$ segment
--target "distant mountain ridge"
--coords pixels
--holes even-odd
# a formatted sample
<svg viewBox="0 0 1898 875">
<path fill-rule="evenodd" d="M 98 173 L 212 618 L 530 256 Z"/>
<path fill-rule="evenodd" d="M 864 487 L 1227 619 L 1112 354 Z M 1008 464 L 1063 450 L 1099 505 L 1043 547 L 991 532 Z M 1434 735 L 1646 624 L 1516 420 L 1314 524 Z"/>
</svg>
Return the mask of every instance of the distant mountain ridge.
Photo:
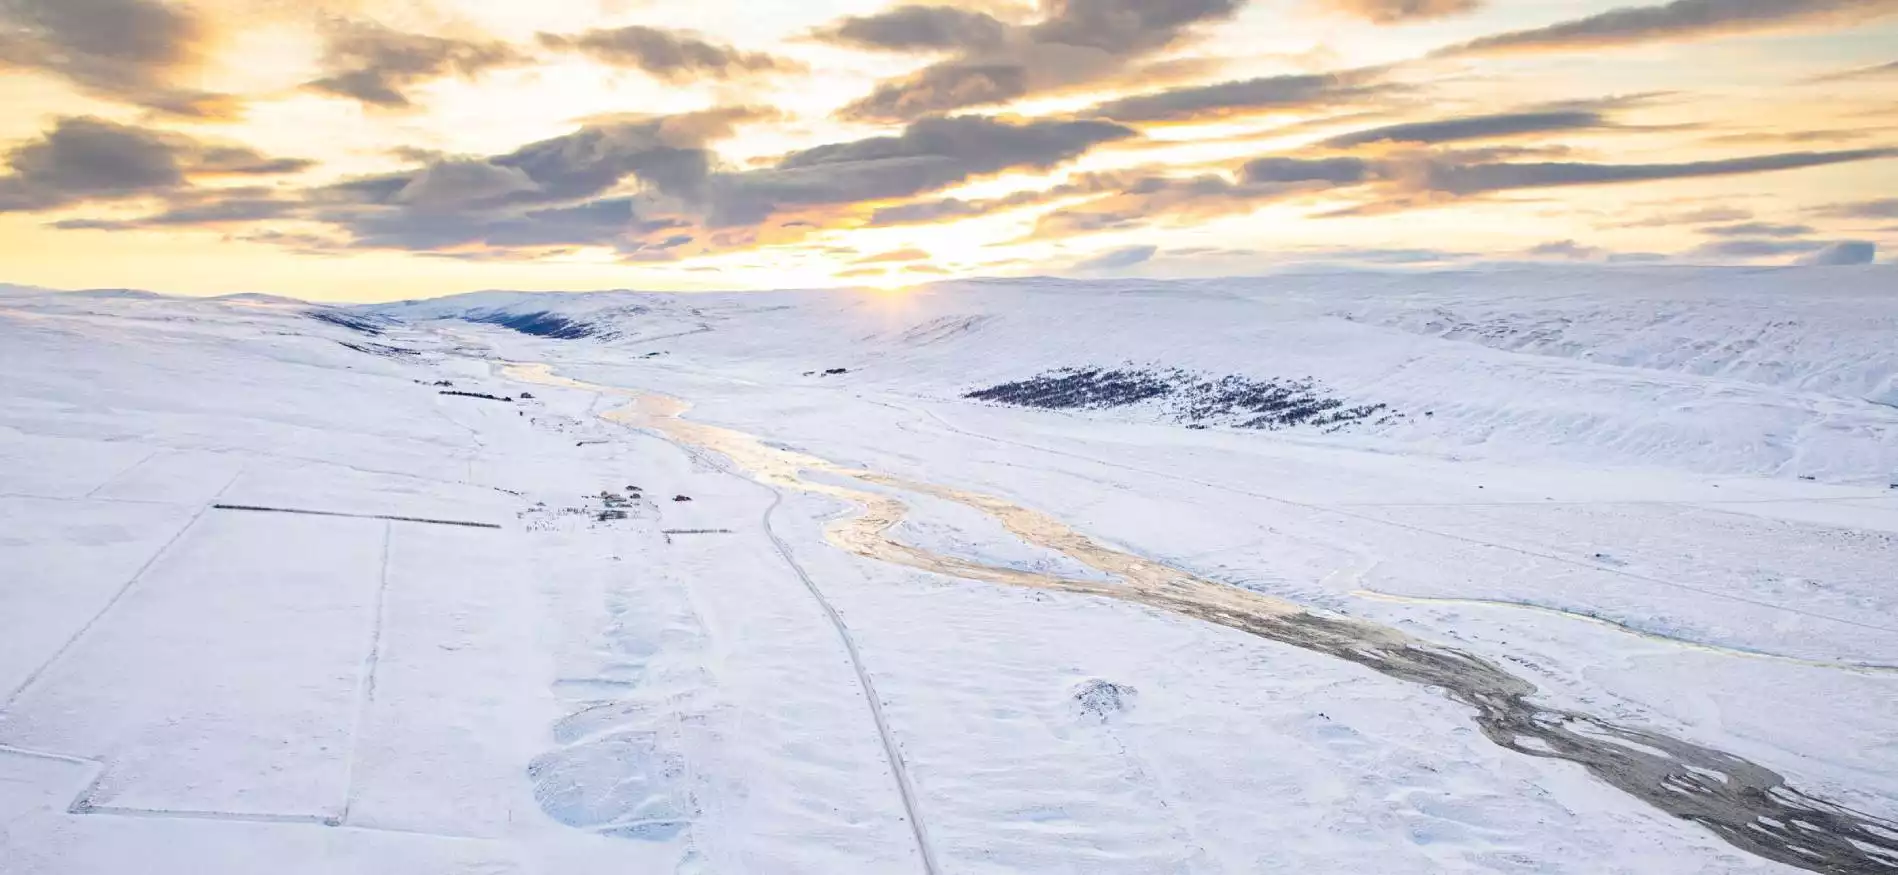
<svg viewBox="0 0 1898 875">
<path fill-rule="evenodd" d="M 263 326 L 280 314 L 327 313 L 340 318 L 298 318 L 299 329 L 365 348 L 363 327 L 450 320 L 477 331 L 506 326 L 506 344 L 597 344 L 599 360 L 631 362 L 765 386 L 820 379 L 832 390 L 945 400 L 1066 369 L 1115 369 L 1127 364 L 1258 383 L 1310 380 L 1345 409 L 1384 403 L 1404 417 L 1374 417 L 1325 438 L 1390 452 L 1621 465 L 1885 484 L 1898 462 L 1898 265 L 1836 268 L 1525 268 L 1427 272 L 1314 272 L 1239 279 L 1090 281 L 1045 279 L 946 282 L 904 291 L 812 290 L 731 293 L 488 292 L 378 305 L 290 305 L 271 299 L 181 299 L 112 291 L 72 294 L 0 285 L 0 306 L 22 312 L 101 313 L 183 320 L 217 312 Z M 1032 414 L 1184 424 L 1155 404 Z"/>
</svg>

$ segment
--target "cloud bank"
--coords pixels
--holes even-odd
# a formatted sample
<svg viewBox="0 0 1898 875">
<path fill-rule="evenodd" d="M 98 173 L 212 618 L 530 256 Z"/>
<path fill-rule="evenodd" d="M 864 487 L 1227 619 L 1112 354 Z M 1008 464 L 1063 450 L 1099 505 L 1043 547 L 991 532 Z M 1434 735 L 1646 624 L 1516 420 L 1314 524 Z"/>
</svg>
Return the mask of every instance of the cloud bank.
<svg viewBox="0 0 1898 875">
<path fill-rule="evenodd" d="M 765 53 L 742 51 L 731 46 L 712 42 L 695 33 L 642 26 L 631 26 L 615 29 L 595 29 L 572 35 L 540 33 L 537 42 L 550 49 L 575 52 L 609 65 L 638 69 L 665 81 L 681 82 L 703 77 L 725 79 L 748 74 L 793 72 L 803 69 L 800 64 Z"/>
<path fill-rule="evenodd" d="M 1085 85 L 1121 75 L 1160 52 L 1188 41 L 1199 27 L 1232 18 L 1244 0 L 1042 0 L 1040 20 L 1024 24 L 1006 22 L 982 12 L 949 7 L 908 5 L 872 15 L 847 18 L 816 32 L 815 36 L 841 46 L 881 51 L 949 54 L 913 74 L 880 83 L 871 93 L 845 106 L 839 115 L 855 121 L 902 122 L 973 107 L 1000 104 L 1031 95 Z"/>
<path fill-rule="evenodd" d="M 213 34 L 209 23 L 189 9 L 152 0 L 6 0 L 0 3 L 0 69 L 37 71 L 63 78 L 87 93 L 172 116 L 209 119 L 232 118 L 241 110 L 237 99 L 181 85 L 201 64 Z"/>
<path fill-rule="evenodd" d="M 1487 36 L 1438 51 L 1436 55 L 1454 57 L 1524 53 L 1581 51 L 1660 42 L 1684 41 L 1827 24 L 1852 23 L 1898 14 L 1898 3 L 1893 0 L 1676 0 L 1662 5 L 1621 7 L 1594 15 L 1542 27 Z"/>
<path fill-rule="evenodd" d="M 369 21 L 333 21 L 327 25 L 326 47 L 322 62 L 326 75 L 305 84 L 312 91 L 353 99 L 370 106 L 386 109 L 405 109 L 412 106 L 409 89 L 421 83 L 450 76 L 472 79 L 489 70 L 530 63 L 530 56 L 501 41 L 460 39 L 402 32 Z"/>
</svg>

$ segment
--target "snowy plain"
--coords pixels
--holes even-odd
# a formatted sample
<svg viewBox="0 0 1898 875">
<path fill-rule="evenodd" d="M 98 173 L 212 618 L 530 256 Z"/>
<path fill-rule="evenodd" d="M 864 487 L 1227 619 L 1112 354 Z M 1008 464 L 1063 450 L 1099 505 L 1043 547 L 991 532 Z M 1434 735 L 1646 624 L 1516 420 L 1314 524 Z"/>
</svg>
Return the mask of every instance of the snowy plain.
<svg viewBox="0 0 1898 875">
<path fill-rule="evenodd" d="M 684 417 L 839 466 L 1009 500 L 1153 564 L 1458 649 L 1536 685 L 1536 701 L 1731 754 L 1885 822 L 1898 818 L 1898 590 L 1898 271 L 1878 266 L 1781 270 L 1643 269 L 1315 275 L 1191 282 L 985 281 L 896 292 L 786 292 L 715 295 L 489 293 L 344 310 L 260 296 L 199 299 L 0 288 L 0 872 L 187 872 L 1698 873 L 1880 870 L 1770 861 L 1608 785 L 1572 762 L 1509 751 L 1483 736 L 1463 702 L 1349 662 L 1138 603 L 923 571 L 839 550 L 826 528 L 856 511 L 847 497 L 791 488 L 666 431 L 601 418 L 640 391 L 688 401 Z M 1189 428 L 1149 406 L 1063 412 L 976 403 L 965 392 L 1062 368 L 1130 365 L 1314 381 L 1352 403 L 1384 403 L 1399 416 L 1342 430 Z M 890 538 L 924 555 L 1111 586 L 1113 579 L 955 502 L 913 493 Z M 540 337 L 499 325 L 544 313 L 583 327 L 590 337 Z M 568 385 L 523 382 L 506 362 L 544 363 Z"/>
</svg>

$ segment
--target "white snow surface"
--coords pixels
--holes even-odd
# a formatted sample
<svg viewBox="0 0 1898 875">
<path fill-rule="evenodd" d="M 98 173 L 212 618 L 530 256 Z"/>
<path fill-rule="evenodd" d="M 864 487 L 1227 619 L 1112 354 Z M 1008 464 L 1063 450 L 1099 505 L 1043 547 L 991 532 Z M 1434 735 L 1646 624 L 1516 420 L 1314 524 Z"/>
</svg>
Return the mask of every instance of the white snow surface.
<svg viewBox="0 0 1898 875">
<path fill-rule="evenodd" d="M 1487 742 L 1455 701 L 1335 659 L 1125 602 L 993 585 L 885 564 L 838 550 L 822 534 L 844 503 L 759 482 L 720 457 L 598 418 L 622 398 L 507 380 L 498 362 L 547 362 L 564 377 L 688 400 L 687 416 L 845 465 L 1002 497 L 1155 562 L 1465 649 L 1534 681 L 1544 701 L 1721 749 L 1776 770 L 1802 789 L 1891 818 L 1898 810 L 1898 490 L 1898 270 L 1873 266 L 1787 270 L 1519 270 L 1401 275 L 1346 273 L 1195 282 L 985 281 L 898 292 L 788 292 L 717 295 L 488 293 L 349 311 L 398 320 L 376 336 L 307 317 L 314 306 L 260 295 L 204 300 L 0 287 L 0 873 L 385 873 L 1686 873 L 1789 872 L 1555 761 L 1518 755 Z M 1352 403 L 1389 403 L 1403 418 L 1339 431 L 1188 430 L 1139 407 L 1073 414 L 965 401 L 965 391 L 1058 368 L 1129 363 L 1262 378 L 1311 378 Z M 1093 573 L 954 503 L 913 496 L 896 540 L 974 562 L 1076 577 Z M 603 329 L 606 338 L 546 340 L 458 316 L 552 312 Z"/>
<path fill-rule="evenodd" d="M 636 354 L 665 349 L 664 364 L 775 383 L 809 371 L 845 366 L 856 375 L 811 383 L 939 398 L 1061 367 L 1149 364 L 1260 379 L 1314 377 L 1353 403 L 1386 403 L 1408 416 L 1360 441 L 1364 446 L 1445 457 L 1647 465 L 1715 474 L 1801 477 L 1885 486 L 1898 461 L 1898 266 L 1848 268 L 1505 269 L 1416 274 L 1349 273 L 1170 282 L 1029 280 L 952 283 L 896 293 L 802 292 L 714 295 L 484 293 L 377 307 L 373 311 L 414 318 L 481 312 L 553 312 L 623 332 L 615 347 Z"/>
</svg>

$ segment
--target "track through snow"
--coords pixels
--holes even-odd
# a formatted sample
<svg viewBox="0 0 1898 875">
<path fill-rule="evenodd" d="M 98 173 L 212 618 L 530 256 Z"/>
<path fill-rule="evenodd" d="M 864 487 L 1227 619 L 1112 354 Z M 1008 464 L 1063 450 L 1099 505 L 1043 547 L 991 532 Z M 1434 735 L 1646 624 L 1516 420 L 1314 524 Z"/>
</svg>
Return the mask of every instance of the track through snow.
<svg viewBox="0 0 1898 875">
<path fill-rule="evenodd" d="M 774 499 L 761 517 L 765 531 L 776 549 L 818 603 L 836 631 L 849 656 L 852 667 L 862 688 L 897 784 L 902 804 L 916 842 L 924 870 L 929 875 L 939 875 L 941 870 L 916 802 L 916 793 L 900 750 L 892 734 L 880 700 L 855 640 L 843 619 L 772 525 L 771 515 L 782 504 L 783 494 L 779 489 L 762 484 L 771 490 Z"/>
<path fill-rule="evenodd" d="M 860 556 L 964 579 L 1123 600 L 1202 620 L 1347 661 L 1395 679 L 1434 688 L 1474 710 L 1477 726 L 1491 742 L 1525 755 L 1581 764 L 1595 778 L 1673 816 L 1697 822 L 1737 848 L 1796 868 L 1833 873 L 1891 873 L 1898 858 L 1898 825 L 1794 789 L 1778 773 L 1731 754 L 1654 732 L 1625 727 L 1586 713 L 1542 706 L 1531 701 L 1537 687 L 1483 659 L 1376 624 L 1316 614 L 1294 603 L 1200 578 L 1142 557 L 1114 550 L 1044 514 L 996 498 L 841 465 L 813 456 L 771 446 L 750 434 L 684 419 L 688 405 L 674 398 L 558 377 L 549 364 L 504 366 L 503 375 L 525 382 L 619 395 L 630 403 L 601 415 L 612 422 L 653 431 L 683 447 L 722 454 L 751 477 L 768 486 L 828 496 L 862 507 L 859 513 L 833 521 L 824 532 L 829 543 Z M 889 534 L 909 513 L 905 502 L 889 494 L 837 484 L 851 482 L 948 500 L 987 514 L 1029 544 L 1059 552 L 1108 576 L 1112 581 L 1082 580 L 989 565 L 900 543 Z"/>
</svg>

